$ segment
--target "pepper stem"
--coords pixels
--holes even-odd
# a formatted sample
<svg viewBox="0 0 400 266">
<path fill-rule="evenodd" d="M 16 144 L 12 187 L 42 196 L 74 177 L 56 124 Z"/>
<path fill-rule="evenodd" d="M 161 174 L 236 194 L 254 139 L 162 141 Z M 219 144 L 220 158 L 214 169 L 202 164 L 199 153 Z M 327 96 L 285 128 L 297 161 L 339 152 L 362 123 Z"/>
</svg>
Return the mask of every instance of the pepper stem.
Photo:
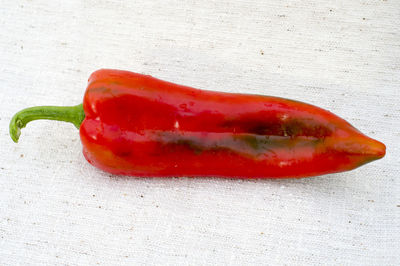
<svg viewBox="0 0 400 266">
<path fill-rule="evenodd" d="M 62 121 L 69 122 L 75 125 L 75 127 L 79 129 L 81 124 L 85 117 L 85 115 L 82 104 L 74 106 L 40 106 L 28 108 L 22 110 L 14 115 L 10 122 L 9 129 L 10 135 L 13 141 L 17 143 L 21 133 L 21 129 L 25 127 L 28 122 L 35 120 L 42 119 Z"/>
</svg>

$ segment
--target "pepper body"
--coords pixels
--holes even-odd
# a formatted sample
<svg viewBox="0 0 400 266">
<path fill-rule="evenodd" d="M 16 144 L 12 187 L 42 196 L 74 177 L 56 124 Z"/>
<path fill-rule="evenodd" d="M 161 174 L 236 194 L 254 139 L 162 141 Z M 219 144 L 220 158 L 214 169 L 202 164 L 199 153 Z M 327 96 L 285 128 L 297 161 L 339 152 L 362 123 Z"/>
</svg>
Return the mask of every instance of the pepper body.
<svg viewBox="0 0 400 266">
<path fill-rule="evenodd" d="M 332 113 L 312 105 L 287 99 L 266 96 L 206 91 L 178 85 L 148 76 L 125 71 L 104 69 L 94 72 L 90 77 L 83 103 L 85 118 L 80 127 L 80 134 L 85 158 L 93 165 L 105 171 L 115 174 L 138 176 L 209 176 L 233 178 L 274 178 L 307 177 L 350 170 L 384 156 L 386 148 L 383 144 L 364 135 L 347 122 Z"/>
</svg>

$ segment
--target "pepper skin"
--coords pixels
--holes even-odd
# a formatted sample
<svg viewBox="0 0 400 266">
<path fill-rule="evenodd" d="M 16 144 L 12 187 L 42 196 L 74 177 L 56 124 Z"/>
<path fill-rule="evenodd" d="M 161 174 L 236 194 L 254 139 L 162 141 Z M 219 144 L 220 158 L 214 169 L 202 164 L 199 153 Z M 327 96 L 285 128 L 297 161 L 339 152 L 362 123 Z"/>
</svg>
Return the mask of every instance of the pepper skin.
<svg viewBox="0 0 400 266">
<path fill-rule="evenodd" d="M 105 171 L 115 174 L 152 177 L 183 176 L 191 177 L 206 176 L 232 178 L 276 178 L 307 177 L 351 170 L 371 161 L 381 158 L 385 155 L 385 145 L 380 142 L 366 136 L 344 120 L 326 110 L 301 102 L 275 97 L 207 91 L 174 84 L 145 75 L 125 71 L 101 69 L 95 72 L 90 76 L 83 102 L 83 111 L 77 105 L 71 116 L 60 120 L 72 122 L 79 128 L 85 158 L 93 165 Z M 45 117 L 24 118 L 24 109 L 14 117 L 10 125 L 10 133 L 14 140 L 18 139 L 20 129 L 28 122 L 35 119 L 58 119 L 49 115 Z"/>
</svg>

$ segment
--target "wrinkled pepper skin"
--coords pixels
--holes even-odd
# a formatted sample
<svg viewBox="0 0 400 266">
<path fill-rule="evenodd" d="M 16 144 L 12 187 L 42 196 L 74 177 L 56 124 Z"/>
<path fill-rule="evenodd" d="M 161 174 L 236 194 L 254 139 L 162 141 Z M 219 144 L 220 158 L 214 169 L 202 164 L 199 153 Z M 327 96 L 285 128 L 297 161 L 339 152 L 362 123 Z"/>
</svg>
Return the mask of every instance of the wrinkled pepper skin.
<svg viewBox="0 0 400 266">
<path fill-rule="evenodd" d="M 381 158 L 385 155 L 385 145 L 364 135 L 347 122 L 330 112 L 312 105 L 282 98 L 254 95 L 206 91 L 178 85 L 157 79 L 150 76 L 125 71 L 104 69 L 94 72 L 90 77 L 83 103 L 85 118 L 80 127 L 80 134 L 85 158 L 93 165 L 105 171 L 115 174 L 138 176 L 165 177 L 170 176 L 244 178 L 300 178 L 351 170 L 371 161 Z"/>
</svg>

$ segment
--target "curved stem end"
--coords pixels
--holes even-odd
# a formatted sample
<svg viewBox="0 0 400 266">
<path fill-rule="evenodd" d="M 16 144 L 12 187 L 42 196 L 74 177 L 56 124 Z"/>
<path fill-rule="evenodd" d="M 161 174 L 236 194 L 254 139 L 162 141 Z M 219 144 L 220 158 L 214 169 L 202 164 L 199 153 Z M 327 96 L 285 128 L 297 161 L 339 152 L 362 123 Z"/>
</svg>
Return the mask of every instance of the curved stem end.
<svg viewBox="0 0 400 266">
<path fill-rule="evenodd" d="M 15 143 L 17 143 L 19 139 L 21 132 L 22 125 L 22 121 L 18 118 L 18 114 L 16 114 L 12 119 L 9 126 L 9 132 L 12 139 Z"/>
<path fill-rule="evenodd" d="M 24 109 L 14 115 L 10 122 L 9 128 L 9 132 L 12 139 L 16 144 L 19 139 L 21 133 L 21 129 L 25 127 L 27 123 L 34 120 L 43 119 L 62 121 L 73 123 L 75 127 L 79 129 L 81 124 L 85 117 L 85 115 L 82 104 L 78 104 L 80 105 L 63 107 L 55 106 L 44 106 L 32 107 Z"/>
</svg>

